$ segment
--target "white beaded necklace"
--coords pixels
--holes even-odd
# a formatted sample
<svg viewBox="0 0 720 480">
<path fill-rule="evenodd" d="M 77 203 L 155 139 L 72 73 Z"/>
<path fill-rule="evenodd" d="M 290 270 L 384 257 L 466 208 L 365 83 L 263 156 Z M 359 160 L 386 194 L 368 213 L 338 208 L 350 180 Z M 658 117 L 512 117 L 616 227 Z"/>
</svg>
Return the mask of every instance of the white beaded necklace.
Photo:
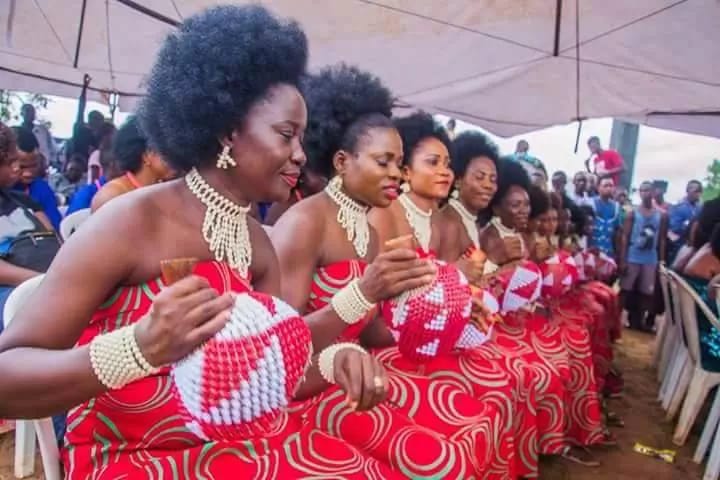
<svg viewBox="0 0 720 480">
<path fill-rule="evenodd" d="M 501 238 L 516 236 L 518 235 L 516 230 L 508 227 L 504 225 L 499 217 L 496 216 L 491 219 L 490 223 L 496 228 Z"/>
<path fill-rule="evenodd" d="M 468 235 L 472 241 L 476 248 L 480 248 L 479 239 L 479 231 L 477 225 L 477 216 L 468 211 L 461 201 L 450 197 L 448 204 L 458 213 Z"/>
<path fill-rule="evenodd" d="M 424 211 L 417 206 L 407 194 L 401 194 L 398 199 L 405 211 L 406 218 L 419 244 L 425 251 L 429 250 L 430 241 L 432 232 L 431 225 L 432 210 Z"/>
<path fill-rule="evenodd" d="M 247 276 L 252 259 L 252 251 L 247 222 L 247 215 L 251 206 L 239 206 L 219 193 L 204 180 L 194 167 L 185 177 L 185 181 L 192 194 L 206 206 L 206 210 L 202 228 L 203 236 L 216 260 L 220 262 L 225 262 L 243 276 Z"/>
<path fill-rule="evenodd" d="M 352 244 L 359 258 L 365 258 L 367 254 L 370 237 L 370 233 L 369 224 L 367 216 L 368 208 L 357 202 L 344 193 L 341 188 L 342 182 L 338 176 L 329 182 L 324 191 L 339 208 L 336 218 L 341 227 L 345 229 L 347 234 L 347 238 Z"/>
</svg>

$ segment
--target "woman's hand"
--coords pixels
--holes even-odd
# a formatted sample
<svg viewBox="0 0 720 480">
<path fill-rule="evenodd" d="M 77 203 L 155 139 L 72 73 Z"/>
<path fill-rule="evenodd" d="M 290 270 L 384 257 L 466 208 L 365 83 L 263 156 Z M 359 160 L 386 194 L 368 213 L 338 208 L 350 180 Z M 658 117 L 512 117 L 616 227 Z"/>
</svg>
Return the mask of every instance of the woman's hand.
<svg viewBox="0 0 720 480">
<path fill-rule="evenodd" d="M 472 301 L 473 302 L 471 314 L 471 320 L 482 332 L 488 332 L 491 326 L 496 323 L 502 322 L 502 318 L 498 314 L 494 313 L 483 303 L 481 299 L 476 296 L 473 296 Z"/>
<path fill-rule="evenodd" d="M 462 257 L 454 264 L 465 276 L 471 285 L 479 285 L 481 282 L 483 277 L 485 262 L 480 262 L 467 257 Z"/>
<path fill-rule="evenodd" d="M 554 253 L 552 245 L 546 239 L 542 238 L 535 242 L 535 257 L 536 261 L 543 261 L 548 259 Z"/>
<path fill-rule="evenodd" d="M 231 293 L 221 295 L 209 285 L 206 279 L 196 276 L 189 276 L 162 290 L 155 300 L 149 314 L 139 321 L 135 330 L 136 339 L 141 352 L 150 364 L 157 367 L 170 364 L 183 358 L 212 337 L 225 326 L 230 317 L 230 310 L 235 302 Z"/>
<path fill-rule="evenodd" d="M 524 254 L 523 242 L 520 236 L 511 236 L 502 239 L 504 246 L 505 264 L 513 261 L 519 260 L 523 258 Z"/>
<path fill-rule="evenodd" d="M 392 298 L 408 290 L 424 286 L 432 282 L 437 272 L 436 268 L 429 259 L 421 259 L 415 251 L 405 248 L 400 248 L 379 254 L 367 268 L 364 274 L 359 281 L 359 287 L 362 293 L 369 302 L 376 303 L 381 300 Z"/>
<path fill-rule="evenodd" d="M 345 348 L 336 353 L 334 359 L 334 375 L 336 384 L 346 393 L 348 403 L 354 410 L 359 411 L 369 410 L 386 398 L 388 389 L 388 379 L 386 371 L 376 358 L 366 352 L 361 352 L 351 348 Z"/>
</svg>

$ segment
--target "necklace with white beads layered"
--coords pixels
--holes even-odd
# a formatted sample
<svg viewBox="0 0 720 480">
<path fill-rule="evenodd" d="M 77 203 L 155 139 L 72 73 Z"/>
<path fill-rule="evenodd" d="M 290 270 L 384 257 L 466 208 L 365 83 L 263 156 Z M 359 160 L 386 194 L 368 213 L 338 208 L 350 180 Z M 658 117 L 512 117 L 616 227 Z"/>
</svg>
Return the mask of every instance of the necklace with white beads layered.
<svg viewBox="0 0 720 480">
<path fill-rule="evenodd" d="M 398 200 L 402 206 L 405 212 L 405 216 L 421 248 L 427 252 L 429 249 L 432 231 L 431 224 L 432 210 L 425 211 L 418 207 L 405 192 L 398 197 Z"/>
<path fill-rule="evenodd" d="M 324 190 L 333 202 L 339 207 L 336 220 L 346 232 L 347 238 L 352 244 L 356 253 L 359 258 L 365 258 L 368 251 L 370 236 L 370 229 L 367 214 L 369 209 L 365 206 L 354 200 L 342 191 L 342 178 L 336 175 L 328 184 Z"/>
<path fill-rule="evenodd" d="M 460 200 L 451 197 L 448 202 L 449 206 L 453 208 L 457 212 L 466 231 L 476 248 L 480 248 L 479 239 L 479 231 L 477 225 L 477 216 L 472 214 L 462 203 Z"/>
<path fill-rule="evenodd" d="M 242 206 L 235 203 L 218 192 L 204 180 L 194 167 L 185 177 L 185 181 L 190 191 L 206 208 L 202 229 L 203 236 L 216 260 L 220 262 L 225 262 L 243 276 L 247 276 L 252 259 L 252 250 L 247 221 L 247 215 L 250 210 L 250 206 Z"/>
</svg>

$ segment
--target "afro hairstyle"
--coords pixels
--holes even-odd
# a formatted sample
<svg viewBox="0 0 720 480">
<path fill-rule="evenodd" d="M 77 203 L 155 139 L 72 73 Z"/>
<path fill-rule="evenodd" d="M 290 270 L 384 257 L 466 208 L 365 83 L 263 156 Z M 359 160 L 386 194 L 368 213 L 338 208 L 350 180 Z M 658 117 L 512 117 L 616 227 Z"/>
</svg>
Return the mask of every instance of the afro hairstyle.
<svg viewBox="0 0 720 480">
<path fill-rule="evenodd" d="M 498 188 L 496 193 L 491 202 L 490 207 L 497 206 L 508 193 L 512 186 L 516 186 L 528 191 L 531 184 L 528 174 L 524 167 L 519 163 L 507 157 L 505 157 L 498 162 Z"/>
<path fill-rule="evenodd" d="M 428 138 L 435 138 L 445 145 L 449 154 L 451 147 L 451 142 L 445 128 L 440 124 L 428 113 L 421 111 L 405 117 L 395 119 L 394 123 L 402 139 L 404 157 L 403 164 L 408 165 L 412 157 L 412 154 L 419 144 L 419 143 Z"/>
<path fill-rule="evenodd" d="M 452 143 L 452 150 L 451 154 L 452 162 L 452 168 L 457 179 L 462 178 L 465 174 L 472 160 L 479 157 L 487 157 L 497 166 L 499 159 L 499 154 L 497 146 L 485 135 L 476 131 L 466 131 L 457 136 Z"/>
<path fill-rule="evenodd" d="M 140 129 L 137 118 L 133 116 L 128 119 L 117 131 L 114 137 L 112 147 L 112 153 L 119 168 L 132 173 L 136 173 L 141 169 L 143 154 L 148 151 L 148 144 L 147 139 Z"/>
<path fill-rule="evenodd" d="M 551 202 L 549 194 L 541 188 L 539 186 L 531 184 L 528 189 L 531 210 L 530 213 L 530 218 L 535 218 L 548 212 L 551 208 Z"/>
<path fill-rule="evenodd" d="M 340 64 L 324 68 L 316 74 L 306 76 L 303 82 L 302 90 L 305 97 L 308 111 L 308 122 L 303 143 L 308 160 L 309 168 L 330 178 L 334 174 L 333 157 L 340 150 L 355 152 L 359 138 L 372 128 L 395 128 L 390 118 L 394 101 L 392 94 L 382 83 L 378 77 L 345 64 Z"/>
<path fill-rule="evenodd" d="M 269 89 L 278 84 L 298 85 L 305 71 L 308 55 L 307 38 L 297 22 L 281 20 L 259 5 L 228 6 L 213 7 L 186 19 L 176 31 L 168 36 L 159 52 L 147 82 L 147 93 L 138 112 L 141 129 L 147 135 L 151 148 L 160 153 L 169 164 L 181 172 L 196 166 L 213 164 L 220 149 L 220 138 L 241 127 L 253 105 L 268 94 Z"/>
</svg>

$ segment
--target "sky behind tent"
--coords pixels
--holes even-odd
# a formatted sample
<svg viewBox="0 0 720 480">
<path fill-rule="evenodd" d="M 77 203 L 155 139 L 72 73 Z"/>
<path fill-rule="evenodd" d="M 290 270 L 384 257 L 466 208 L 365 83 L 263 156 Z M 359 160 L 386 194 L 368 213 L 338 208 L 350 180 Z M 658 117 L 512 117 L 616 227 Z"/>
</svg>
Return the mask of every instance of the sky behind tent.
<svg viewBox="0 0 720 480">
<path fill-rule="evenodd" d="M 634 185 L 644 180 L 667 179 L 670 183 L 668 200 L 675 201 L 683 197 L 686 183 L 692 179 L 705 179 L 707 167 L 714 158 L 720 158 L 720 139 L 663 130 L 640 126 Z M 529 142 L 531 153 L 544 161 L 550 173 L 561 169 L 571 175 L 582 168 L 588 153 L 586 139 L 593 135 L 599 136 L 606 147 L 609 143 L 612 119 L 598 119 L 584 122 L 578 152 L 574 154 L 574 149 L 577 127 L 576 123 L 549 128 L 516 137 L 502 138 L 489 134 L 504 154 L 513 152 L 517 141 L 523 137 Z M 47 109 L 39 111 L 39 117 L 52 123 L 53 134 L 58 137 L 66 137 L 71 134 L 77 106 L 76 100 L 53 96 Z M 108 106 L 90 101 L 86 112 L 96 109 L 109 117 Z M 477 128 L 464 122 L 458 122 L 457 132 Z M 129 114 L 118 111 L 115 118 L 116 124 L 120 124 Z"/>
</svg>

